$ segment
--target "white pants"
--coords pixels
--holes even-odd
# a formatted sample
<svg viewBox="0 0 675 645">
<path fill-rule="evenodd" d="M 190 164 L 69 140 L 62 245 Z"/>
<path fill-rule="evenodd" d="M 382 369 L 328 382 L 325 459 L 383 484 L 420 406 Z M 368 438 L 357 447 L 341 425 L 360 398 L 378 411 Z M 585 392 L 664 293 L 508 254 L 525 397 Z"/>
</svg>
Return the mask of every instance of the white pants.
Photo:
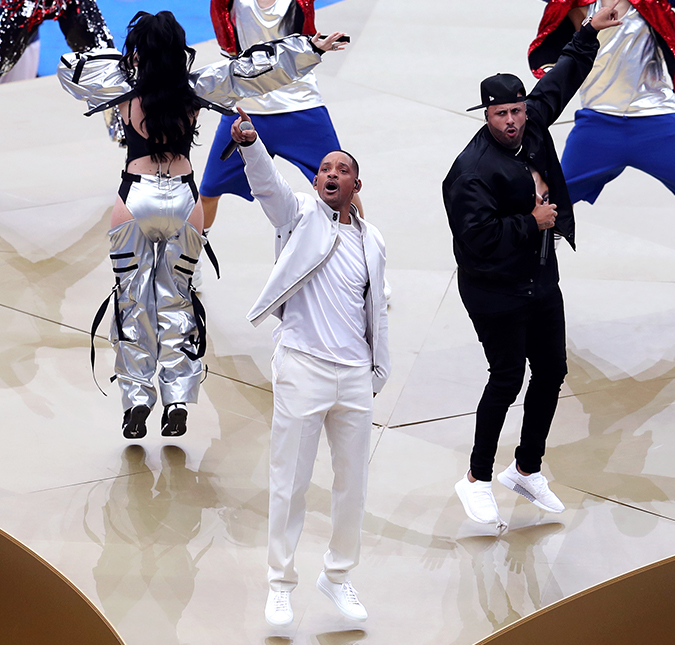
<svg viewBox="0 0 675 645">
<path fill-rule="evenodd" d="M 279 345 L 272 360 L 274 403 L 271 438 L 268 573 L 270 589 L 290 591 L 297 585 L 298 575 L 294 563 L 294 555 L 303 526 L 305 513 L 305 495 L 309 487 L 322 426 L 325 425 L 334 475 L 331 510 L 333 530 L 328 550 L 324 557 L 324 569 L 330 581 L 340 583 L 348 579 L 348 571 L 358 564 L 366 493 L 373 399 L 371 366 L 351 367 L 333 363 Z"/>
</svg>

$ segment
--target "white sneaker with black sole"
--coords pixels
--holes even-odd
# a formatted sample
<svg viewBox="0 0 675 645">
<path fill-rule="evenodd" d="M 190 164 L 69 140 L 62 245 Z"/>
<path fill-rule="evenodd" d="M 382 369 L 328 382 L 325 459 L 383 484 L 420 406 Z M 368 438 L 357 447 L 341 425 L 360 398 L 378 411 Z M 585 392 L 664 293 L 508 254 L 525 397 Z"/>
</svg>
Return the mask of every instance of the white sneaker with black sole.
<svg viewBox="0 0 675 645">
<path fill-rule="evenodd" d="M 365 621 L 368 616 L 366 609 L 358 599 L 356 590 L 349 581 L 341 583 L 334 583 L 329 580 L 323 570 L 317 581 L 317 588 L 333 601 L 336 606 L 341 613 L 348 618 L 358 621 Z"/>
<path fill-rule="evenodd" d="M 293 613 L 290 600 L 290 591 L 277 591 L 269 590 L 265 608 L 265 618 L 268 624 L 277 627 L 282 627 L 290 625 L 293 620 Z"/>
<path fill-rule="evenodd" d="M 505 470 L 496 476 L 503 485 L 521 495 L 543 510 L 554 513 L 560 513 L 564 511 L 565 507 L 558 497 L 550 490 L 547 478 L 539 472 L 528 475 L 524 475 L 518 471 L 515 459 L 512 464 Z"/>
</svg>

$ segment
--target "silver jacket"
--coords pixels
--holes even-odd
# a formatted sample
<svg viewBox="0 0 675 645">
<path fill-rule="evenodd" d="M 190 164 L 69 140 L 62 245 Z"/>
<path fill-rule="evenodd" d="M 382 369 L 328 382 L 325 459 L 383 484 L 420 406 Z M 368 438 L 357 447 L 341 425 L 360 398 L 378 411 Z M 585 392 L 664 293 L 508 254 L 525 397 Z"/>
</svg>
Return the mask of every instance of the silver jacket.
<svg viewBox="0 0 675 645">
<path fill-rule="evenodd" d="M 600 46 L 593 68 L 580 88 L 581 107 L 607 114 L 618 116 L 650 116 L 675 113 L 675 96 L 672 82 L 663 53 L 656 40 L 655 32 L 634 6 L 630 6 L 619 26 L 603 30 L 597 36 Z M 588 16 L 594 15 L 602 6 L 600 1 L 588 8 Z"/>
<path fill-rule="evenodd" d="M 231 112 L 239 99 L 266 93 L 279 88 L 305 75 L 321 61 L 321 56 L 312 46 L 307 36 L 290 36 L 273 43 L 265 43 L 254 47 L 235 58 L 227 59 L 199 69 L 190 74 L 190 81 L 197 95 L 209 103 L 205 107 L 221 107 Z M 56 73 L 64 89 L 79 100 L 85 100 L 91 110 L 106 106 L 133 90 L 118 64 L 122 55 L 117 49 L 103 49 L 82 53 L 69 53 L 62 56 Z"/>
<path fill-rule="evenodd" d="M 284 303 L 315 275 L 330 258 L 340 242 L 338 234 L 339 213 L 334 212 L 325 202 L 310 195 L 293 192 L 281 175 L 258 137 L 252 145 L 240 148 L 245 164 L 245 170 L 253 195 L 260 203 L 266 215 L 275 228 L 275 247 L 276 263 L 260 296 L 246 316 L 255 327 L 271 314 L 282 319 Z M 370 285 L 366 294 L 366 339 L 372 352 L 373 390 L 376 394 L 382 389 L 390 373 L 387 308 L 384 292 L 385 247 L 381 234 L 375 227 L 358 216 L 356 209 L 352 206 L 352 213 L 356 218 L 361 232 Z"/>
</svg>

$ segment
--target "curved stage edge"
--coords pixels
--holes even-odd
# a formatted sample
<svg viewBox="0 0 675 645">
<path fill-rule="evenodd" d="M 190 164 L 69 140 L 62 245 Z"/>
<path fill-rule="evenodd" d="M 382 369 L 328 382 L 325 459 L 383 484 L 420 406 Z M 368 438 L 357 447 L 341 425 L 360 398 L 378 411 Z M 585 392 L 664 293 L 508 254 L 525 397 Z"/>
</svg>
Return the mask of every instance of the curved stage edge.
<svg viewBox="0 0 675 645">
<path fill-rule="evenodd" d="M 672 600 L 675 595 L 675 556 L 641 568 L 595 586 L 566 598 L 519 621 L 480 641 L 477 645 L 514 645 L 518 643 L 537 643 L 544 642 L 548 645 L 568 645 L 572 643 L 601 645 L 608 644 L 616 645 L 642 643 L 663 643 L 672 642 L 675 627 Z"/>
<path fill-rule="evenodd" d="M 0 574 L 2 581 L 0 588 L 0 605 L 3 609 L 4 618 L 0 623 L 0 642 L 13 645 L 46 645 L 67 643 L 71 645 L 124 645 L 123 641 L 103 615 L 79 589 L 57 570 L 27 547 L 0 529 Z"/>
</svg>

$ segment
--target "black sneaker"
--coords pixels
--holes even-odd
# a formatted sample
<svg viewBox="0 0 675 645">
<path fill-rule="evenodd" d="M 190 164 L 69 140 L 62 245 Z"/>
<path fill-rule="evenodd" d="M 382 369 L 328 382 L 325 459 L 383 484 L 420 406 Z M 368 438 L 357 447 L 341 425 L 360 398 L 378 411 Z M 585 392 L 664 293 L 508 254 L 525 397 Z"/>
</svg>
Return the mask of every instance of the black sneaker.
<svg viewBox="0 0 675 645">
<path fill-rule="evenodd" d="M 128 439 L 139 439 L 145 437 L 147 430 L 145 422 L 150 412 L 150 408 L 144 405 L 140 405 L 127 409 L 124 413 L 122 428 L 123 436 Z"/>
<path fill-rule="evenodd" d="M 162 436 L 177 437 L 185 434 L 187 430 L 187 417 L 188 413 L 186 404 L 182 403 L 173 403 L 164 407 L 161 425 L 162 427 Z"/>
</svg>

